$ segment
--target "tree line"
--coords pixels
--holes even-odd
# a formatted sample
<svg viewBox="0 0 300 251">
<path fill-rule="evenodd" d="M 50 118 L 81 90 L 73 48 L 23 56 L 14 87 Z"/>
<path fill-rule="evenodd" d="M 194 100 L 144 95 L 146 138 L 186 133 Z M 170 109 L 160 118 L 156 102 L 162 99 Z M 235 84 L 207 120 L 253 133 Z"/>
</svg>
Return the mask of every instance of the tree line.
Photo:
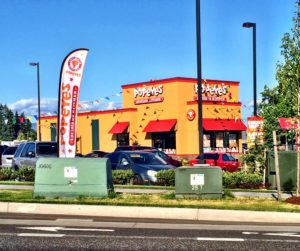
<svg viewBox="0 0 300 251">
<path fill-rule="evenodd" d="M 26 117 L 24 113 L 19 114 L 18 112 L 14 112 L 7 107 L 7 105 L 4 105 L 0 104 L 0 141 L 26 140 L 36 140 L 36 131 L 32 128 L 32 124 L 29 119 L 26 119 Z"/>
</svg>

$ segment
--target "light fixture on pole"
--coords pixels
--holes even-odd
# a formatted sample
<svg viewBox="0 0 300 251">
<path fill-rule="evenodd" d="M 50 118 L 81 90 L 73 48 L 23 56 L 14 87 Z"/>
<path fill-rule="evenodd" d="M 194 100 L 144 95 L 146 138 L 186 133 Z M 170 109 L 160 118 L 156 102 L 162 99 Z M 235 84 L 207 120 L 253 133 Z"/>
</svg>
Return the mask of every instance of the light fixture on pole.
<svg viewBox="0 0 300 251">
<path fill-rule="evenodd" d="M 257 104 L 256 91 L 257 93 L 256 86 L 256 23 L 249 22 L 245 22 L 244 24 L 243 22 L 243 27 L 246 28 L 253 28 L 253 90 L 254 108 L 254 116 L 257 116 Z"/>
<path fill-rule="evenodd" d="M 41 122 L 40 105 L 40 79 L 39 66 L 39 62 L 33 62 L 29 63 L 30 65 L 31 66 L 36 66 L 37 68 L 37 74 L 38 90 L 38 129 L 39 133 L 38 134 L 38 140 L 41 141 L 42 141 L 41 132 Z"/>
</svg>

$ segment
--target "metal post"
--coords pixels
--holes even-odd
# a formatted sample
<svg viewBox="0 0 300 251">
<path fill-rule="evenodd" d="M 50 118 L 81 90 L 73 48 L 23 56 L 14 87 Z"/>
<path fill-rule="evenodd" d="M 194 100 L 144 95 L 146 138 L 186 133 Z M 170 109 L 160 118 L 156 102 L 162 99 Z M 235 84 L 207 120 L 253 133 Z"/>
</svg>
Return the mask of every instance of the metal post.
<svg viewBox="0 0 300 251">
<path fill-rule="evenodd" d="M 277 138 L 276 131 L 273 131 L 273 138 L 274 150 L 274 154 L 275 166 L 276 180 L 277 190 L 278 200 L 281 201 L 281 190 L 280 177 L 279 162 L 278 155 L 277 142 Z"/>
<path fill-rule="evenodd" d="M 197 51 L 197 82 L 198 112 L 198 120 L 199 140 L 199 152 L 200 156 L 199 163 L 203 163 L 203 159 L 200 157 L 203 157 L 203 124 L 202 101 L 202 72 L 201 51 L 201 30 L 200 5 L 200 0 L 196 0 L 196 21 Z"/>
<path fill-rule="evenodd" d="M 41 132 L 41 122 L 40 105 L 40 75 L 39 62 L 32 62 L 28 64 L 31 66 L 36 66 L 37 68 L 37 75 L 38 91 L 38 132 L 39 130 L 38 139 L 40 141 L 42 141 Z"/>
<path fill-rule="evenodd" d="M 257 116 L 257 99 L 256 95 L 257 91 L 256 68 L 256 23 L 246 22 L 247 23 L 243 23 L 243 27 L 248 28 L 253 28 L 253 90 L 254 108 L 254 116 Z"/>
<path fill-rule="evenodd" d="M 37 64 L 37 73 L 38 89 L 38 125 L 39 137 L 39 141 L 42 141 L 41 130 L 41 120 L 40 105 L 40 77 L 39 62 Z"/>
<path fill-rule="evenodd" d="M 257 88 L 256 71 L 256 25 L 257 24 L 253 23 L 253 88 L 254 108 L 254 116 L 257 116 L 257 96 L 256 98 Z"/>
</svg>

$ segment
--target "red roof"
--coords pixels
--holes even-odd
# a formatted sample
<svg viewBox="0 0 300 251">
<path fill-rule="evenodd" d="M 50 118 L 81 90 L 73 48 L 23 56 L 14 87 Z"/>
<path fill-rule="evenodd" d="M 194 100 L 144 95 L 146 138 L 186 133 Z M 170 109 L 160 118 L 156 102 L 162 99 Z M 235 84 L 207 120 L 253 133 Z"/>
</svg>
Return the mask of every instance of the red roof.
<svg viewBox="0 0 300 251">
<path fill-rule="evenodd" d="M 234 120 L 236 119 L 203 119 L 203 126 L 204 130 L 209 131 L 245 131 L 248 129 L 240 119 Z"/>
<path fill-rule="evenodd" d="M 109 132 L 111 134 L 118 134 L 126 132 L 128 128 L 129 124 L 129 122 L 117 122 L 111 129 Z"/>
<path fill-rule="evenodd" d="M 173 130 L 175 125 L 177 122 L 177 120 L 175 119 L 171 119 L 167 120 L 154 120 L 150 121 L 146 127 L 144 128 L 143 132 L 167 132 Z"/>
</svg>

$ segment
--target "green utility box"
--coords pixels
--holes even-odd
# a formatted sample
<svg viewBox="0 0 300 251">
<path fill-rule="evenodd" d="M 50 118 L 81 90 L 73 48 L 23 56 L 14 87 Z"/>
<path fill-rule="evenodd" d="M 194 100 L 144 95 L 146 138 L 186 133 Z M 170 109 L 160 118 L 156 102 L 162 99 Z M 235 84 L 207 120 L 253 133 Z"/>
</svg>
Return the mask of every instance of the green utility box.
<svg viewBox="0 0 300 251">
<path fill-rule="evenodd" d="M 281 186 L 281 190 L 287 191 L 291 191 L 296 189 L 297 164 L 297 152 L 293 151 L 279 151 L 278 154 L 279 164 L 280 180 Z M 267 182 L 271 184 L 270 189 L 275 189 L 277 188 L 276 179 L 275 160 L 273 151 L 268 151 L 267 154 Z"/>
<path fill-rule="evenodd" d="M 184 166 L 176 169 L 175 174 L 175 190 L 176 198 L 221 198 L 223 193 L 222 178 L 222 171 L 220 167 L 215 166 L 201 165 L 200 164 L 192 167 L 190 166 Z"/>
<path fill-rule="evenodd" d="M 76 197 L 80 196 L 99 197 L 103 197 L 108 196 L 109 192 L 113 190 L 112 173 L 110 161 L 106 158 L 41 158 L 37 161 L 36 168 L 34 190 L 34 196 L 53 197 Z"/>
</svg>

